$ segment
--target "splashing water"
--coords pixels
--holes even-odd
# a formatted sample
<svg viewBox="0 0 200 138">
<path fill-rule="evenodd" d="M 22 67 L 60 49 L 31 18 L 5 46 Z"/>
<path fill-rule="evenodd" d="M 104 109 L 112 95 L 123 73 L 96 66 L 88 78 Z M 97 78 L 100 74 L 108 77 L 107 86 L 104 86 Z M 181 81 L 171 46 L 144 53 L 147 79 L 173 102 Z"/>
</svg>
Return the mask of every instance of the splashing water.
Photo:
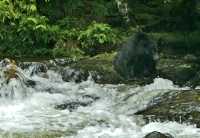
<svg viewBox="0 0 200 138">
<path fill-rule="evenodd" d="M 35 65 L 31 65 L 28 69 L 19 71 L 25 76 L 36 82 L 36 86 L 32 87 L 25 85 L 18 79 L 14 79 L 6 85 L 1 86 L 0 93 L 10 93 L 11 90 L 14 94 L 14 97 L 0 97 L 0 137 L 25 137 L 23 138 L 31 137 L 35 137 L 39 138 L 48 137 L 54 138 L 58 137 L 67 138 L 143 138 L 148 133 L 153 131 L 168 132 L 176 138 L 200 138 L 200 129 L 198 129 L 194 126 L 190 125 L 181 124 L 173 122 L 152 122 L 145 125 L 143 120 L 139 117 L 132 115 L 137 111 L 145 108 L 148 104 L 156 95 L 164 93 L 170 90 L 185 89 L 189 88 L 180 88 L 174 85 L 171 81 L 160 78 L 156 78 L 152 84 L 143 87 L 135 86 L 129 86 L 121 84 L 117 85 L 100 85 L 95 83 L 91 80 L 86 81 L 78 84 L 73 82 L 63 82 L 59 73 L 51 70 L 47 71 L 48 78 L 44 78 L 37 74 L 31 75 L 32 70 Z M 61 110 L 54 107 L 67 103 L 68 105 Z M 71 103 L 74 103 L 78 106 L 72 106 Z M 3 82 L 3 78 L 1 76 L 0 81 Z"/>
</svg>

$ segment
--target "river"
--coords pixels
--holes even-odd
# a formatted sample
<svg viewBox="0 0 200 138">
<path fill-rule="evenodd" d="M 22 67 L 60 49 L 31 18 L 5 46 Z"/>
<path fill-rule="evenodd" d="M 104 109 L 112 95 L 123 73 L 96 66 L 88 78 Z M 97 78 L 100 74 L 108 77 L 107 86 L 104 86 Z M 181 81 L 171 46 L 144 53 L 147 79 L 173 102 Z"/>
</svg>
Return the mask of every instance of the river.
<svg viewBox="0 0 200 138">
<path fill-rule="evenodd" d="M 200 129 L 196 128 L 195 126 L 176 122 L 167 122 L 153 121 L 147 124 L 144 121 L 141 116 L 135 116 L 134 113 L 148 106 L 149 102 L 158 94 L 162 94 L 170 90 L 185 89 L 189 88 L 180 88 L 174 85 L 171 81 L 160 78 L 156 78 L 153 83 L 145 86 L 133 86 L 120 84 L 118 85 L 103 85 L 97 84 L 90 78 L 86 81 L 80 83 L 68 82 L 63 82 L 59 72 L 51 70 L 47 70 L 48 78 L 44 78 L 36 74 L 32 76 L 30 75 L 33 68 L 31 65 L 28 69 L 20 70 L 23 74 L 36 82 L 35 87 L 28 87 L 19 80 L 13 79 L 7 84 L 2 85 L 0 89 L 0 93 L 7 93 L 7 96 L 1 96 L 0 101 L 0 137 L 5 138 L 32 138 L 54 138 L 58 137 L 63 138 L 142 138 L 151 131 L 159 131 L 165 133 L 169 133 L 176 138 L 200 138 Z M 61 109 L 56 107 L 63 104 L 66 108 Z M 15 94 L 12 98 L 8 96 L 11 92 Z M 1 76 L 0 81 L 3 84 L 3 79 Z"/>
</svg>

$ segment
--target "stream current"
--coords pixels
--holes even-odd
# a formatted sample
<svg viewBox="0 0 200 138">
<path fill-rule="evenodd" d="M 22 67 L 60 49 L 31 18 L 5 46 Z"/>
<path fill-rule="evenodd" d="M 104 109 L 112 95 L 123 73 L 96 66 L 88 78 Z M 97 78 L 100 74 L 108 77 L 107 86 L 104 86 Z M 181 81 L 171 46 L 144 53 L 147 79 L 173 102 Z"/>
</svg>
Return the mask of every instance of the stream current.
<svg viewBox="0 0 200 138">
<path fill-rule="evenodd" d="M 34 87 L 27 86 L 21 81 L 17 79 L 11 79 L 8 84 L 4 82 L 4 78 L 0 77 L 1 86 L 0 91 L 1 95 L 0 100 L 0 138 L 27 138 L 31 137 L 36 138 L 54 138 L 58 137 L 63 138 L 142 138 L 147 134 L 153 131 L 157 131 L 165 133 L 169 133 L 176 138 L 200 138 L 200 129 L 196 128 L 195 126 L 176 122 L 167 122 L 153 121 L 147 124 L 144 121 L 141 116 L 135 116 L 134 113 L 147 107 L 149 103 L 156 95 L 165 93 L 171 90 L 188 89 L 186 88 L 180 88 L 174 85 L 171 81 L 160 78 L 156 78 L 153 83 L 145 86 L 133 86 L 121 84 L 117 85 L 103 85 L 97 84 L 90 78 L 86 81 L 80 83 L 68 82 L 64 82 L 59 72 L 51 70 L 47 71 L 48 79 L 36 74 L 30 75 L 35 65 L 34 64 L 28 68 L 23 70 L 19 68 L 20 72 L 25 76 L 36 82 Z M 61 109 L 55 108 L 61 105 L 65 105 L 65 108 Z"/>
</svg>

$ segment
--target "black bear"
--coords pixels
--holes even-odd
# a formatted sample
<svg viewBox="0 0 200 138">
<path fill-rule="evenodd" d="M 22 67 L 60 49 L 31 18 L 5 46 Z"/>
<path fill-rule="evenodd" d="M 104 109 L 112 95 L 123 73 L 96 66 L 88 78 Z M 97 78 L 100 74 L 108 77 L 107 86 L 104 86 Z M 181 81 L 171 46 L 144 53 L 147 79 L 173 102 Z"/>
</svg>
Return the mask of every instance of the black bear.
<svg viewBox="0 0 200 138">
<path fill-rule="evenodd" d="M 158 58 L 157 53 L 156 46 L 157 48 L 156 43 L 149 38 L 148 35 L 142 32 L 138 32 L 132 37 L 131 37 L 125 45 L 124 44 L 121 50 L 120 50 L 115 58 L 114 63 L 114 67 L 117 72 L 124 78 L 127 79 L 131 79 L 145 77 L 149 77 L 155 74 L 156 72 L 156 59 Z"/>
</svg>

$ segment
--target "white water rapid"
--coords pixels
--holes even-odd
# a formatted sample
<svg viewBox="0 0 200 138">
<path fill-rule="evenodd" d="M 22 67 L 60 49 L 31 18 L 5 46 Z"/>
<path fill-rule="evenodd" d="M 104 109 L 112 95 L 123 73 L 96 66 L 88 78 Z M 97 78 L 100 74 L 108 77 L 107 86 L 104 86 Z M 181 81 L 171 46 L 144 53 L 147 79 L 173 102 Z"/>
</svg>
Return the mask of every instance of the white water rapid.
<svg viewBox="0 0 200 138">
<path fill-rule="evenodd" d="M 194 126 L 191 125 L 181 124 L 174 122 L 152 122 L 146 125 L 142 119 L 142 118 L 132 115 L 137 111 L 142 109 L 158 94 L 164 93 L 170 90 L 177 89 L 188 89 L 186 88 L 179 88 L 170 81 L 159 78 L 156 78 L 152 84 L 141 87 L 122 85 L 100 85 L 95 83 L 91 80 L 86 81 L 78 84 L 73 82 L 63 82 L 59 73 L 51 70 L 47 70 L 48 77 L 44 78 L 36 74 L 31 76 L 31 72 L 35 65 L 33 65 L 26 69 L 21 71 L 26 77 L 36 82 L 36 85 L 32 87 L 25 85 L 22 81 L 15 79 L 11 79 L 9 83 L 3 84 L 4 82 L 2 76 L 0 79 L 1 84 L 0 93 L 5 93 L 0 98 L 0 138 L 47 138 L 58 138 L 56 137 L 65 138 L 143 138 L 148 133 L 154 131 L 169 133 L 176 138 L 200 138 L 200 130 Z M 67 107 L 62 109 L 55 108 L 57 106 L 68 103 Z M 14 96 L 8 96 L 12 92 Z M 71 103 L 75 103 L 73 107 Z"/>
</svg>

